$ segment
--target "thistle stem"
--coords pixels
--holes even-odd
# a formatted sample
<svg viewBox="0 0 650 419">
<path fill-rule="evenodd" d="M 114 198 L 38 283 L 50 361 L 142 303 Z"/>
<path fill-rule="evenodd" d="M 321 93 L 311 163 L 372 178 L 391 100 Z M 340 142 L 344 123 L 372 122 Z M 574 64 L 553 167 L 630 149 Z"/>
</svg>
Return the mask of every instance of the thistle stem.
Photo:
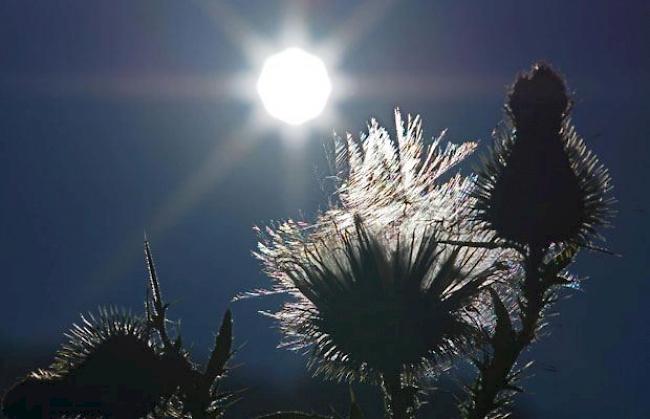
<svg viewBox="0 0 650 419">
<path fill-rule="evenodd" d="M 390 419 L 411 419 L 412 417 L 411 413 L 413 409 L 415 400 L 402 387 L 401 382 L 401 376 L 400 372 L 391 372 L 382 374 L 383 378 L 383 387 L 385 400 L 386 416 Z"/>
<path fill-rule="evenodd" d="M 513 369 L 519 356 L 534 340 L 545 303 L 544 297 L 548 288 L 548 284 L 543 283 L 540 277 L 540 269 L 547 246 L 532 246 L 525 262 L 525 277 L 522 289 L 525 299 L 521 306 L 521 329 L 518 331 L 513 345 L 499 345 L 494 351 L 482 368 L 474 388 L 473 405 L 467 415 L 467 419 L 482 419 L 500 406 L 498 397 L 500 392 L 507 390 L 514 390 L 510 380 Z"/>
</svg>

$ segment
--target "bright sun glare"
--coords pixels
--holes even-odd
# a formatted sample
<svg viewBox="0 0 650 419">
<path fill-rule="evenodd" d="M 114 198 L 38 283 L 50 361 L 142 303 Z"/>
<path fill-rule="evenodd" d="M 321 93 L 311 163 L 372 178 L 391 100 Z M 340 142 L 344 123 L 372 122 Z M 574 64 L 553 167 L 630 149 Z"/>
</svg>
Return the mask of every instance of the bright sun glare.
<svg viewBox="0 0 650 419">
<path fill-rule="evenodd" d="M 269 114 L 278 119 L 292 125 L 300 125 L 320 115 L 324 109 L 332 89 L 331 83 L 324 63 L 321 59 L 298 48 L 289 48 L 266 59 L 257 83 L 257 89 L 263 104 Z"/>
</svg>

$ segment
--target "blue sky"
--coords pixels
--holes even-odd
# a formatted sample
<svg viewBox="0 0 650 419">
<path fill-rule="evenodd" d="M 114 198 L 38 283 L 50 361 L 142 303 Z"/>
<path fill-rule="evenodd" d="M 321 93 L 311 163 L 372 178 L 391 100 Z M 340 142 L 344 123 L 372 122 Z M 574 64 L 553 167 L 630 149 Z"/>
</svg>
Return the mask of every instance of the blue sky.
<svg viewBox="0 0 650 419">
<path fill-rule="evenodd" d="M 359 133 L 371 116 L 391 127 L 393 107 L 422 115 L 427 137 L 449 127 L 449 140 L 480 139 L 485 145 L 500 118 L 507 83 L 538 59 L 548 60 L 567 77 L 576 100 L 574 118 L 577 128 L 611 172 L 619 205 L 615 228 L 605 231 L 609 246 L 623 257 L 584 253 L 573 270 L 589 277 L 582 290 L 559 304 L 561 316 L 552 321 L 551 334 L 530 352 L 540 362 L 527 386 L 534 396 L 526 400 L 539 417 L 647 418 L 646 384 L 650 378 L 648 280 L 649 236 L 647 178 L 649 143 L 650 6 L 644 2 L 548 1 L 327 2 L 230 1 L 215 9 L 199 1 L 47 1 L 10 0 L 0 3 L 0 253 L 2 296 L 0 303 L 0 342 L 7 348 L 54 346 L 78 314 L 109 303 L 141 310 L 145 275 L 141 245 L 143 231 L 148 230 L 166 295 L 173 301 L 172 315 L 183 320 L 182 331 L 200 361 L 206 355 L 223 309 L 234 308 L 237 339 L 248 344 L 238 355 L 242 370 L 262 373 L 273 383 L 306 373 L 301 356 L 274 349 L 280 336 L 256 310 L 273 308 L 277 299 L 229 303 L 236 293 L 268 284 L 251 254 L 256 242 L 252 226 L 314 212 L 327 202 L 318 180 L 326 170 L 322 147 L 333 131 Z M 301 22 L 315 46 L 331 42 L 340 58 L 333 71 L 346 76 L 349 85 L 335 104 L 339 116 L 328 125 L 317 124 L 293 142 L 274 124 L 250 130 L 260 103 L 232 94 L 237 76 L 258 72 L 245 47 L 249 34 L 274 44 L 290 20 Z"/>
</svg>

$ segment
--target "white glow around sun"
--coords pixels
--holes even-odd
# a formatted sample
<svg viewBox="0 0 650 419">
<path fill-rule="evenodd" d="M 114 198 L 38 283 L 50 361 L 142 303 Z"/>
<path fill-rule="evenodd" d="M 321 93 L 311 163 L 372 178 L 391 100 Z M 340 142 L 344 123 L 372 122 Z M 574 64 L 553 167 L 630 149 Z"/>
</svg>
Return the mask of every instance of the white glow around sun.
<svg viewBox="0 0 650 419">
<path fill-rule="evenodd" d="M 321 59 L 298 48 L 289 48 L 266 59 L 257 83 L 257 90 L 264 106 L 270 115 L 291 125 L 299 125 L 315 118 L 322 113 L 326 105 L 332 89 L 331 83 L 324 63 Z"/>
</svg>

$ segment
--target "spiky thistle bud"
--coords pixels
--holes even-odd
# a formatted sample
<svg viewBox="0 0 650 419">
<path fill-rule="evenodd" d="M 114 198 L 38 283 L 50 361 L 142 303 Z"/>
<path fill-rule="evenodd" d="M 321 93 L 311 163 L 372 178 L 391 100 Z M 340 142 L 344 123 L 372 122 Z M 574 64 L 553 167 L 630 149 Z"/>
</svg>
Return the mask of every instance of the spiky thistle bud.
<svg viewBox="0 0 650 419">
<path fill-rule="evenodd" d="M 476 190 L 478 217 L 502 239 L 519 245 L 543 248 L 553 243 L 587 244 L 598 226 L 609 220 L 611 199 L 607 197 L 612 185 L 607 171 L 587 148 L 572 126 L 569 116 L 571 104 L 563 78 L 547 64 L 535 64 L 530 72 L 520 75 L 511 89 L 506 106 L 506 122 L 495 134 L 495 144 L 489 159 L 480 172 Z"/>
<path fill-rule="evenodd" d="M 471 152 L 476 144 L 450 145 L 444 150 L 438 149 L 439 139 L 428 149 L 424 146 L 419 118 L 410 119 L 406 130 L 397 111 L 398 141 L 392 141 L 387 132 L 373 121 L 365 138 L 357 142 L 349 136 L 346 141 L 339 142 L 338 153 L 340 183 L 337 202 L 319 216 L 314 224 L 289 221 L 263 231 L 257 255 L 275 284 L 273 291 L 288 293 L 293 299 L 272 315 L 279 321 L 287 347 L 307 350 L 310 357 L 309 365 L 318 373 L 337 380 L 367 379 L 375 382 L 387 376 L 397 377 L 397 386 L 426 371 L 438 369 L 453 356 L 471 348 L 475 337 L 475 318 L 470 314 L 480 310 L 479 294 L 499 270 L 498 259 L 500 250 L 457 248 L 440 242 L 463 233 L 463 215 L 471 200 L 466 194 L 472 180 L 457 175 L 443 183 L 439 177 Z"/>
<path fill-rule="evenodd" d="M 45 410 L 54 391 L 58 377 L 51 376 L 46 378 L 42 372 L 39 374 L 33 374 L 23 379 L 14 385 L 7 391 L 2 400 L 2 412 L 5 417 L 12 419 L 16 418 L 27 419 L 39 419 L 50 416 Z"/>
<path fill-rule="evenodd" d="M 161 399 L 170 397 L 177 386 L 168 378 L 173 376 L 174 366 L 151 345 L 145 322 L 126 313 L 112 309 L 100 309 L 99 315 L 82 316 L 82 323 L 74 326 L 67 335 L 68 341 L 57 353 L 54 361 L 48 370 L 38 370 L 11 389 L 3 400 L 3 413 L 10 418 L 22 418 L 29 414 L 39 417 L 59 417 L 65 415 L 89 417 L 106 417 L 139 418 L 150 412 Z"/>
</svg>

